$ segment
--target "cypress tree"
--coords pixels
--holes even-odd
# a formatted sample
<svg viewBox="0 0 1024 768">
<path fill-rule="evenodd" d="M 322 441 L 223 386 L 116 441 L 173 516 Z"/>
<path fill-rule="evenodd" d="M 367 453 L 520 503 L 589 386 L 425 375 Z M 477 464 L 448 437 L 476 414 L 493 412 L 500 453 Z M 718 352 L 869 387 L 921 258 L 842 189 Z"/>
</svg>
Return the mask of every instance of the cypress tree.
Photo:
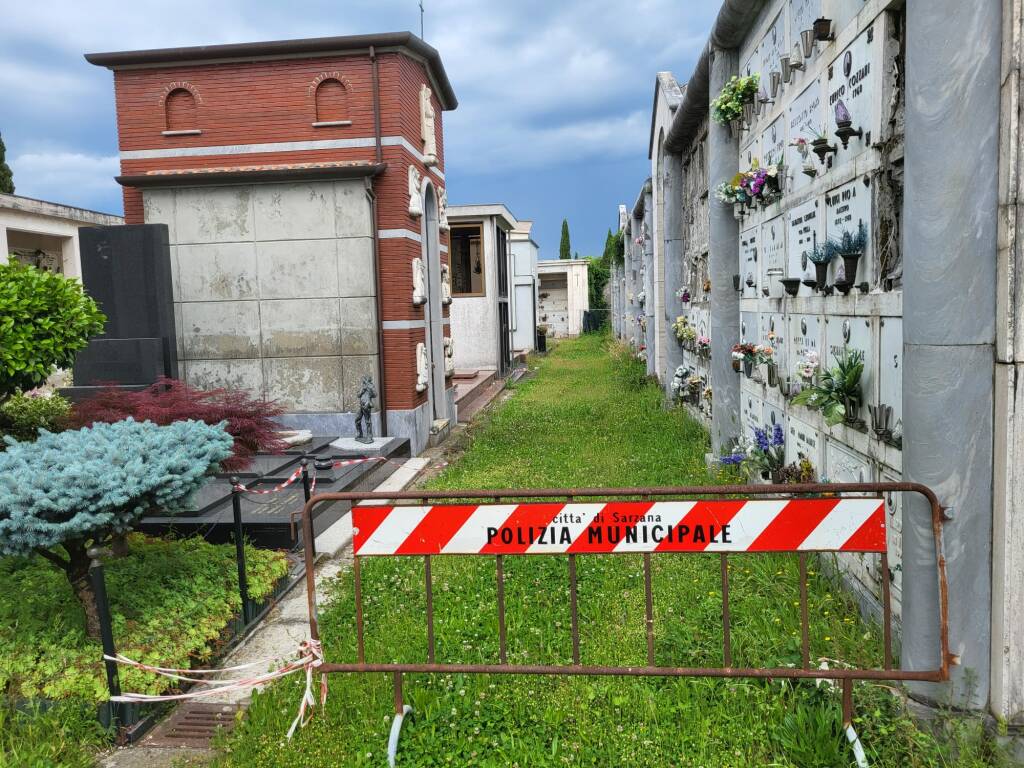
<svg viewBox="0 0 1024 768">
<path fill-rule="evenodd" d="M 571 252 L 569 230 L 567 220 L 563 219 L 561 232 L 561 236 L 559 252 L 559 259 L 571 259 Z"/>
<path fill-rule="evenodd" d="M 15 190 L 12 171 L 5 161 L 6 150 L 1 134 L 0 136 L 0 193 L 13 194 Z"/>
</svg>

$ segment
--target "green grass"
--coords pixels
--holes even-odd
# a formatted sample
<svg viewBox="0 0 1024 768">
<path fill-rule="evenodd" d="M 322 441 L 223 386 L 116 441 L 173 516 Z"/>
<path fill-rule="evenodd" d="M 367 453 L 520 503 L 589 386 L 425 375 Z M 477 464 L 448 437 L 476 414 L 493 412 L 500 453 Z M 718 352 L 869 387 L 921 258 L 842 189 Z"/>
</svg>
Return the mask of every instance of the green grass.
<svg viewBox="0 0 1024 768">
<path fill-rule="evenodd" d="M 823 686 L 738 680 L 408 675 L 404 694 L 416 713 L 403 728 L 398 764 L 409 766 L 782 766 L 805 768 L 851 765 L 852 756 L 840 735 L 839 697 Z M 680 411 L 664 411 L 661 394 L 625 352 L 609 353 L 605 337 L 591 336 L 559 344 L 551 355 L 536 362 L 538 372 L 472 430 L 468 452 L 431 483 L 432 488 L 450 490 L 503 487 L 672 485 L 717 482 L 705 471 L 706 433 Z M 283 737 L 300 697 L 302 682 L 292 678 L 256 696 L 247 718 L 228 741 L 223 766 L 382 766 L 392 710 L 391 680 L 386 675 L 333 675 L 327 708 L 289 743 Z M 796 558 L 767 554 L 732 557 L 731 588 L 734 664 L 774 665 L 800 662 Z M 666 555 L 653 558 L 657 663 L 695 665 L 721 665 L 721 596 L 717 557 L 702 555 Z M 638 555 L 578 557 L 582 660 L 594 664 L 643 664 L 645 656 L 642 562 Z M 521 663 L 568 663 L 571 659 L 566 558 L 555 556 L 505 558 L 509 661 Z M 494 560 L 487 557 L 434 557 L 437 659 L 454 662 L 493 662 L 498 659 Z M 426 642 L 422 558 L 368 558 L 363 561 L 367 661 L 425 661 Z M 953 725 L 952 744 L 939 743 L 913 726 L 886 689 L 857 685 L 858 726 L 873 766 L 980 766 L 1000 764 L 980 730 Z M 810 586 L 811 653 L 852 664 L 879 664 L 881 633 L 859 621 L 854 604 L 815 568 Z M 355 661 L 352 579 L 347 572 L 333 586 L 336 600 L 321 612 L 321 633 L 328 661 Z"/>
<path fill-rule="evenodd" d="M 0 689 L 6 694 L 0 708 L 0 765 L 88 765 L 90 747 L 103 740 L 96 721 L 97 706 L 108 698 L 100 643 L 86 637 L 82 611 L 64 575 L 40 557 L 24 558 L 0 558 Z M 165 666 L 186 667 L 202 662 L 218 649 L 227 623 L 240 611 L 234 546 L 212 545 L 198 539 L 176 541 L 147 538 L 137 534 L 130 537 L 131 553 L 104 566 L 117 650 L 131 658 Z M 250 595 L 256 600 L 270 594 L 276 581 L 287 573 L 287 561 L 282 553 L 246 548 Z M 119 674 L 123 691 L 157 693 L 165 689 L 169 680 L 124 667 Z M 16 712 L 11 706 L 55 703 L 55 710 Z"/>
</svg>

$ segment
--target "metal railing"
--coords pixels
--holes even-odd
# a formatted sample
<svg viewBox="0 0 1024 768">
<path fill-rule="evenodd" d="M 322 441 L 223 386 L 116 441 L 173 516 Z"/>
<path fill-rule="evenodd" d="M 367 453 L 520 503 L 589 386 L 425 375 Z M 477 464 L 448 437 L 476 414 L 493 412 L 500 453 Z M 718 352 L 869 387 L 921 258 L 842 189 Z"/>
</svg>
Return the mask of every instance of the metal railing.
<svg viewBox="0 0 1024 768">
<path fill-rule="evenodd" d="M 840 681 L 844 725 L 852 734 L 854 680 L 921 681 L 941 682 L 949 679 L 949 665 L 957 660 L 949 653 L 947 600 L 948 596 L 942 537 L 943 509 L 931 488 L 915 483 L 891 482 L 885 483 L 679 487 L 496 490 L 444 492 L 326 493 L 311 497 L 302 512 L 310 636 L 320 640 L 315 593 L 312 511 L 321 502 L 351 502 L 355 524 L 357 516 L 407 511 L 423 519 L 437 504 L 445 507 L 435 513 L 467 512 L 467 505 L 484 512 L 496 505 L 529 508 L 532 501 L 573 505 L 580 500 L 694 501 L 714 506 L 708 498 L 749 504 L 772 500 L 794 503 L 794 514 L 799 514 L 801 501 L 845 500 L 876 501 L 883 507 L 881 543 L 868 548 L 810 545 L 802 550 L 796 545 L 760 550 L 794 554 L 798 558 L 801 641 L 801 664 L 797 667 L 733 666 L 729 571 L 729 558 L 742 556 L 742 549 L 718 552 L 722 602 L 722 666 L 676 666 L 656 663 L 651 557 L 670 557 L 687 553 L 629 550 L 642 555 L 645 601 L 646 664 L 634 666 L 586 665 L 581 658 L 576 559 L 582 555 L 567 551 L 572 664 L 509 664 L 505 608 L 504 557 L 535 553 L 501 551 L 488 528 L 487 544 L 476 551 L 455 549 L 454 555 L 494 557 L 499 653 L 494 663 L 472 664 L 437 661 L 435 651 L 435 625 L 431 556 L 454 551 L 432 540 L 396 548 L 393 552 L 370 546 L 365 532 L 355 531 L 353 567 L 355 612 L 356 662 L 337 663 L 325 658 L 320 673 L 389 673 L 393 675 L 395 716 L 390 757 L 392 761 L 402 717 L 408 712 L 402 693 L 402 676 L 407 673 L 441 673 L 791 679 L 824 679 Z M 859 552 L 876 551 L 881 557 L 881 597 L 883 624 L 882 667 L 817 668 L 811 665 L 808 596 L 808 554 L 815 552 Z M 938 593 L 938 667 L 906 671 L 893 665 L 892 611 L 882 494 L 915 492 L 925 498 L 931 511 Z M 361 561 L 363 556 L 422 556 L 425 598 L 426 660 L 418 663 L 384 663 L 365 660 Z M 632 540 L 638 540 L 638 526 L 632 527 Z"/>
</svg>

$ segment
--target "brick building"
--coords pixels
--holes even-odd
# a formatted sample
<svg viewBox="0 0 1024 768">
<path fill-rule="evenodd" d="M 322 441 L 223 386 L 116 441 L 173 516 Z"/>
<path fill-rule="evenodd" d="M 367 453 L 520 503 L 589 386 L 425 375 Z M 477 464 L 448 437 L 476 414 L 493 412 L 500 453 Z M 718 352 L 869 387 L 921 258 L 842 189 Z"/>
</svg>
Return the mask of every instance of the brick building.
<svg viewBox="0 0 1024 768">
<path fill-rule="evenodd" d="M 447 230 L 442 113 L 458 105 L 437 51 L 409 32 L 285 41 L 92 54 L 86 60 L 113 70 L 126 222 L 167 224 L 175 277 L 173 291 L 183 375 L 192 385 L 240 387 L 281 401 L 288 408 L 287 424 L 323 434 L 351 434 L 362 379 L 369 374 L 376 382 L 385 434 L 409 437 L 416 452 L 455 415 L 449 360 Z"/>
</svg>

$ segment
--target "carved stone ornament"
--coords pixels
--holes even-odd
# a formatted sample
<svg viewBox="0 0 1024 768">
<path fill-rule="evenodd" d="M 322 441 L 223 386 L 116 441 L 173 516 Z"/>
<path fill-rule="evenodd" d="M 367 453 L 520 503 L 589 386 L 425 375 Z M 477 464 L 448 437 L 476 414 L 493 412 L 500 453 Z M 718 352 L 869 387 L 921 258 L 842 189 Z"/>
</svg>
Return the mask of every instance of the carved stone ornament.
<svg viewBox="0 0 1024 768">
<path fill-rule="evenodd" d="M 409 204 L 408 211 L 411 216 L 417 218 L 423 215 L 423 209 L 421 189 L 422 176 L 415 166 L 409 164 L 408 171 L 408 182 Z"/>
<path fill-rule="evenodd" d="M 432 102 L 432 90 L 425 84 L 421 86 L 420 95 L 421 125 L 421 134 L 423 145 L 424 165 L 431 166 L 438 164 L 435 130 L 435 114 Z"/>
<path fill-rule="evenodd" d="M 444 351 L 445 361 L 444 365 L 445 377 L 448 378 L 454 375 L 455 370 L 454 357 L 454 341 L 452 337 L 444 337 Z"/>
<path fill-rule="evenodd" d="M 424 263 L 422 258 L 418 257 L 412 260 L 413 293 L 412 302 L 414 306 L 423 306 L 427 301 L 426 276 Z"/>
<path fill-rule="evenodd" d="M 452 298 L 450 282 L 450 274 L 448 264 L 441 264 L 441 299 L 443 307 L 452 304 Z"/>
<path fill-rule="evenodd" d="M 421 342 L 416 345 L 416 358 L 417 370 L 416 391 L 420 393 L 426 391 L 429 381 L 429 364 L 426 345 Z"/>
<path fill-rule="evenodd" d="M 438 188 L 438 226 L 441 231 L 448 231 L 450 230 L 447 214 L 447 194 L 445 188 Z"/>
</svg>

